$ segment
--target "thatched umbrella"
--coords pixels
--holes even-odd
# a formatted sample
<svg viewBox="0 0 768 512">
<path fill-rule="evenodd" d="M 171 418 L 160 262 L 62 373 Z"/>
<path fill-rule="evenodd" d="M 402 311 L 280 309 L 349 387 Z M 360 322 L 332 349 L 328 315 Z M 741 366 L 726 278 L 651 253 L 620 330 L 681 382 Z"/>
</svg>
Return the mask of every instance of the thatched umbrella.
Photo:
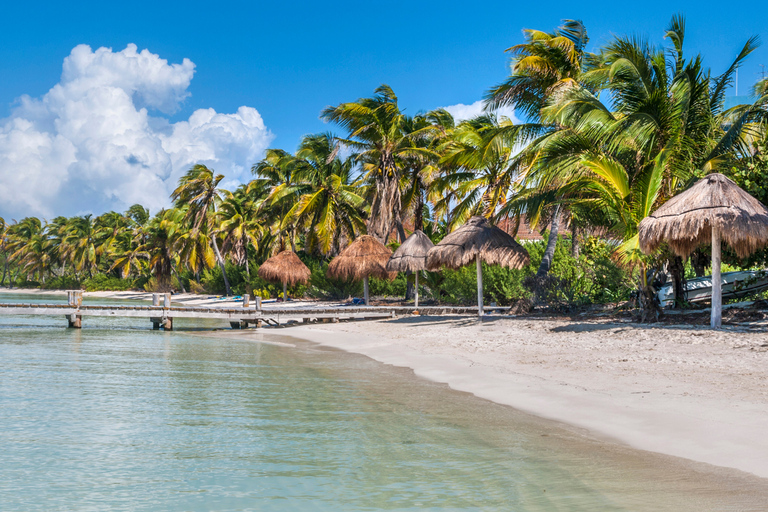
<svg viewBox="0 0 768 512">
<path fill-rule="evenodd" d="M 309 280 L 311 273 L 310 269 L 305 265 L 293 251 L 286 250 L 266 260 L 260 267 L 258 271 L 258 276 L 266 281 L 278 283 L 279 281 L 283 286 L 283 295 L 284 301 L 287 301 L 287 284 L 294 285 L 298 283 L 305 283 Z"/>
<path fill-rule="evenodd" d="M 429 251 L 427 258 L 427 269 L 435 270 L 442 266 L 455 269 L 466 265 L 474 261 L 477 269 L 478 309 L 479 316 L 483 316 L 483 291 L 481 262 L 514 268 L 522 268 L 529 260 L 529 256 L 526 250 L 515 241 L 513 237 L 497 227 L 491 226 L 483 216 L 474 216 L 468 222 L 445 237 L 442 241 Z"/>
<path fill-rule="evenodd" d="M 711 327 L 715 329 L 721 326 L 722 295 L 721 270 L 721 241 L 728 243 L 735 251 L 739 257 L 744 258 L 768 242 L 768 210 L 764 205 L 722 174 L 714 173 L 701 179 L 688 189 L 667 201 L 652 214 L 641 221 L 638 227 L 640 247 L 645 253 L 651 253 L 665 241 L 676 254 L 685 258 L 696 248 L 711 241 L 712 247 L 712 296 Z"/>
<path fill-rule="evenodd" d="M 390 258 L 386 266 L 387 271 L 413 272 L 415 276 L 415 307 L 418 307 L 418 278 L 420 271 L 426 269 L 426 260 L 428 251 L 435 246 L 430 239 L 420 230 L 416 230 L 410 235 L 394 253 Z"/>
<path fill-rule="evenodd" d="M 371 276 L 393 280 L 397 273 L 391 273 L 386 270 L 386 264 L 393 252 L 372 236 L 362 235 L 331 261 L 328 270 L 328 276 L 339 279 L 364 280 L 364 290 L 365 304 L 369 306 L 369 293 L 368 278 Z"/>
</svg>

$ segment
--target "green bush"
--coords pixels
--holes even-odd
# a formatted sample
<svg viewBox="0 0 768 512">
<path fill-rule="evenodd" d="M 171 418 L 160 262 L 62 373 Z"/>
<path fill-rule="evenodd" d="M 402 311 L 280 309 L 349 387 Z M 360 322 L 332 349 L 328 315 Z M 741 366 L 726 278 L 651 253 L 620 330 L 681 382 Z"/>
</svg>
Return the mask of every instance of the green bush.
<svg viewBox="0 0 768 512">
<path fill-rule="evenodd" d="M 53 277 L 47 280 L 41 287 L 45 289 L 58 290 L 75 290 L 80 289 L 80 284 L 74 276 L 66 275 L 62 276 Z"/>
<path fill-rule="evenodd" d="M 117 277 L 104 274 L 97 274 L 92 277 L 84 280 L 82 284 L 81 288 L 87 291 L 126 291 L 134 288 L 134 279 L 122 279 Z"/>
<path fill-rule="evenodd" d="M 388 297 L 404 297 L 406 292 L 407 283 L 405 274 L 399 272 L 393 282 L 385 279 L 380 279 L 373 277 L 369 279 L 369 292 L 371 296 Z"/>
<path fill-rule="evenodd" d="M 572 257 L 570 238 L 561 237 L 558 241 L 549 275 L 551 285 L 545 297 L 548 303 L 574 305 L 613 302 L 626 299 L 634 287 L 633 278 L 612 260 L 613 247 L 607 242 L 593 237 L 586 240 L 578 257 Z M 523 283 L 536 273 L 546 247 L 546 241 L 534 241 L 523 244 L 530 257 L 529 264 L 518 270 L 483 264 L 484 302 L 494 302 L 500 305 L 508 305 L 522 298 L 530 298 L 533 294 Z M 463 304 L 474 304 L 477 299 L 476 269 L 474 265 L 469 265 L 456 270 L 444 270 L 440 273 L 426 273 L 422 282 L 434 298 L 450 303 Z"/>
</svg>

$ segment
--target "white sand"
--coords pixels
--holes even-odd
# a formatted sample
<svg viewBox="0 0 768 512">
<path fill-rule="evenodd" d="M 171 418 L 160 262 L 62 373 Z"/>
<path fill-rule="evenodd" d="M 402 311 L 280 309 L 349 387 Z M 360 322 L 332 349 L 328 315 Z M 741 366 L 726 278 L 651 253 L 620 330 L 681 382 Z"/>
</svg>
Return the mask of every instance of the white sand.
<svg viewBox="0 0 768 512">
<path fill-rule="evenodd" d="M 728 328 L 719 332 L 695 328 L 651 327 L 629 324 L 501 318 L 483 320 L 452 317 L 411 317 L 387 321 L 312 325 L 273 332 L 282 336 L 289 335 L 364 355 L 387 364 L 412 368 L 418 375 L 495 402 L 587 429 L 592 435 L 605 436 L 637 448 L 750 472 L 768 478 L 768 334 Z"/>
</svg>

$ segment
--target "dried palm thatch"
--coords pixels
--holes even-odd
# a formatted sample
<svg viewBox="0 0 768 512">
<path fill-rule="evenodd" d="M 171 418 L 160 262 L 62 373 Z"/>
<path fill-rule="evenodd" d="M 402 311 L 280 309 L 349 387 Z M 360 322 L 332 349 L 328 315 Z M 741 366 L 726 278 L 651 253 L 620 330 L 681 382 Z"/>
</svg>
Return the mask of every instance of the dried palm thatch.
<svg viewBox="0 0 768 512">
<path fill-rule="evenodd" d="M 529 260 L 529 256 L 526 250 L 515 241 L 513 237 L 495 226 L 491 226 L 485 218 L 480 216 L 474 216 L 465 224 L 448 235 L 439 243 L 429 251 L 427 258 L 427 269 L 436 270 L 443 266 L 454 269 L 473 263 L 478 258 L 485 263 L 514 268 L 522 268 Z"/>
<path fill-rule="evenodd" d="M 426 262 L 427 254 L 434 245 L 430 239 L 421 231 L 417 230 L 412 233 L 393 254 L 390 258 L 386 266 L 387 271 L 416 272 L 426 269 Z"/>
<path fill-rule="evenodd" d="M 349 279 L 357 281 L 370 277 L 393 280 L 396 276 L 396 272 L 387 272 L 386 265 L 393 252 L 372 236 L 364 235 L 356 240 L 331 261 L 327 273 L 329 277 L 340 279 Z"/>
<path fill-rule="evenodd" d="M 724 241 L 733 248 L 741 259 L 768 243 L 768 209 L 761 203 L 742 189 L 731 180 L 719 173 L 713 173 L 703 178 L 687 190 L 670 199 L 652 214 L 641 221 L 638 227 L 640 247 L 643 252 L 650 253 L 656 250 L 665 240 L 676 254 L 682 257 L 688 257 L 698 246 L 710 244 L 712 227 L 716 227 Z"/>
<path fill-rule="evenodd" d="M 267 260 L 259 267 L 258 276 L 266 281 L 287 284 L 293 286 L 298 283 L 305 283 L 309 280 L 311 273 L 310 269 L 305 265 L 293 251 L 285 250 Z"/>
</svg>

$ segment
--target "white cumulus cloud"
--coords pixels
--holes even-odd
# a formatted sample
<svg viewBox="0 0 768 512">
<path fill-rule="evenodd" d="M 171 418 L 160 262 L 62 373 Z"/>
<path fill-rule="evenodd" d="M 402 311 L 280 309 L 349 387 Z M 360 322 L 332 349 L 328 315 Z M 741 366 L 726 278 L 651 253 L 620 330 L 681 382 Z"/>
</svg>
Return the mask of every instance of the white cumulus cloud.
<svg viewBox="0 0 768 512">
<path fill-rule="evenodd" d="M 213 109 L 198 109 L 187 120 L 171 123 L 166 116 L 177 111 L 189 94 L 188 89 L 196 67 L 188 58 L 180 64 L 172 64 L 147 50 L 140 51 L 131 43 L 119 53 L 107 48 L 92 49 L 80 44 L 64 60 L 61 80 L 39 99 L 23 95 L 9 117 L 0 121 L 0 216 L 18 218 L 28 215 L 48 217 L 86 212 L 99 213 L 111 209 L 120 211 L 138 202 L 155 211 L 169 204 L 169 194 L 182 174 L 195 163 L 205 164 L 226 175 L 230 185 L 247 180 L 249 166 L 261 157 L 273 137 L 255 108 L 242 106 L 233 114 L 218 113 Z"/>
<path fill-rule="evenodd" d="M 476 117 L 484 113 L 483 104 L 483 100 L 479 100 L 469 105 L 460 103 L 454 105 L 442 107 L 451 114 L 456 122 L 458 122 Z M 503 107 L 493 112 L 498 116 L 503 116 L 508 118 L 516 124 L 521 122 L 515 115 L 513 107 Z"/>
</svg>

